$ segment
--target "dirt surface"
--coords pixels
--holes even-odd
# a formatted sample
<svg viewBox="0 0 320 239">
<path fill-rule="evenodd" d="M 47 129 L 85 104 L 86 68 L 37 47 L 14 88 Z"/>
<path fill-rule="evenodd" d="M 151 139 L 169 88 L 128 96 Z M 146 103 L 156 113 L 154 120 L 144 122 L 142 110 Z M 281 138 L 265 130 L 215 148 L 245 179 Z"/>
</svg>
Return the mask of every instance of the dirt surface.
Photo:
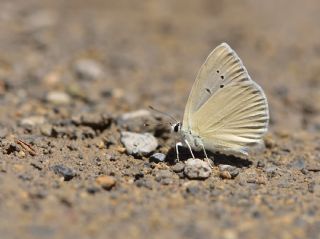
<svg viewBox="0 0 320 239">
<path fill-rule="evenodd" d="M 319 20 L 320 4 L 316 1 L 157 1 L 86 1 L 2 0 L 0 5 L 0 238 L 279 238 L 320 238 L 320 35 Z M 181 119 L 187 98 L 198 69 L 211 50 L 223 41 L 229 43 L 239 54 L 253 79 L 265 89 L 270 106 L 271 121 L 269 131 L 265 138 L 265 147 L 245 159 L 215 154 L 215 164 L 209 179 L 191 180 L 183 173 L 184 163 L 175 164 L 173 148 L 176 138 L 169 133 L 169 128 L 158 123 L 166 121 L 153 112 L 149 114 L 142 110 L 142 117 L 123 114 L 147 108 L 152 105 Z M 128 154 L 120 140 L 120 134 L 124 131 L 141 133 L 150 132 L 158 141 L 158 148 L 151 153 L 163 153 L 167 156 L 165 162 L 157 162 L 148 154 L 132 156 Z M 232 172 L 220 171 L 225 164 L 232 166 Z"/>
</svg>

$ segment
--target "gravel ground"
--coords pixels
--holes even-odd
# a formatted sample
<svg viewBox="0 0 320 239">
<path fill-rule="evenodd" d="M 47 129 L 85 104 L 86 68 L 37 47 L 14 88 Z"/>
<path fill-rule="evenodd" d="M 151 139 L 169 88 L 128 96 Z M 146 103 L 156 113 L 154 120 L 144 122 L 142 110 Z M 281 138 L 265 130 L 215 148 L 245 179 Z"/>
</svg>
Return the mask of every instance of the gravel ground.
<svg viewBox="0 0 320 239">
<path fill-rule="evenodd" d="M 197 1 L 140 1 L 136 0 L 104 1 L 1 0 L 0 6 L 0 238 L 224 238 L 228 239 L 247 238 L 320 238 L 320 42 L 319 14 L 320 4 L 316 1 Z M 198 69 L 211 50 L 223 41 L 228 42 L 240 55 L 253 79 L 259 83 L 265 91 L 270 105 L 271 120 L 268 134 L 264 138 L 265 146 L 256 150 L 246 159 L 216 153 L 212 170 L 205 162 L 188 160 L 189 156 L 185 149 L 181 162 L 175 163 L 174 145 L 177 138 L 171 134 L 165 118 L 147 109 L 150 104 L 181 119 L 187 98 Z"/>
</svg>

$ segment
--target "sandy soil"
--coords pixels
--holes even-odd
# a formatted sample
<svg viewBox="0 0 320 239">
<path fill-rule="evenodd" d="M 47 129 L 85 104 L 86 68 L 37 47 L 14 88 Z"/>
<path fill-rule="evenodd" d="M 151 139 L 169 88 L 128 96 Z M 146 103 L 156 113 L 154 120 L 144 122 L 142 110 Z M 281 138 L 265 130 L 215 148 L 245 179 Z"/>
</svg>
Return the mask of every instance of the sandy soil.
<svg viewBox="0 0 320 239">
<path fill-rule="evenodd" d="M 172 1 L 87 1 L 1 0 L 0 6 L 0 238 L 278 238 L 320 238 L 320 34 L 319 21 L 320 4 L 316 1 Z M 181 119 L 190 89 L 200 66 L 211 50 L 223 41 L 228 42 L 239 54 L 251 75 L 265 90 L 270 106 L 271 119 L 269 131 L 265 138 L 265 147 L 245 160 L 216 154 L 212 175 L 207 180 L 189 180 L 171 160 L 159 163 L 151 161 L 149 156 L 135 157 L 126 153 L 120 141 L 120 132 L 126 130 L 142 133 L 147 131 L 155 135 L 160 144 L 155 152 L 167 153 L 172 151 L 175 140 L 166 127 L 152 124 L 145 128 L 142 119 L 124 121 L 119 120 L 124 113 L 145 109 L 150 104 Z M 238 174 L 232 179 L 221 179 L 220 164 L 228 164 L 236 167 Z M 147 121 L 158 122 L 162 120 L 152 112 Z"/>
</svg>

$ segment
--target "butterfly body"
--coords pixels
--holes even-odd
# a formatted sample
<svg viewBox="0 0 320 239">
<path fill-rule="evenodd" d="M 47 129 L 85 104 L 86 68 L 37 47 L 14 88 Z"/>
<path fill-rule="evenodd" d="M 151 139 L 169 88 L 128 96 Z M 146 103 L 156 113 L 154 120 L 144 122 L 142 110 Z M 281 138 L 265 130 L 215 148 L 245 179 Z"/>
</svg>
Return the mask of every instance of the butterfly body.
<svg viewBox="0 0 320 239">
<path fill-rule="evenodd" d="M 237 54 L 225 42 L 214 49 L 200 69 L 195 82 L 193 86 L 185 109 L 183 122 L 176 124 L 175 132 L 179 132 L 192 153 L 192 149 L 195 150 L 207 150 L 240 156 L 247 156 L 250 148 L 255 145 L 261 143 L 262 137 L 267 130 L 269 118 L 268 103 L 265 95 L 261 87 L 251 79 L 246 69 Z"/>
<path fill-rule="evenodd" d="M 186 141 L 190 144 L 191 148 L 197 151 L 202 150 L 202 147 L 203 143 L 199 135 L 198 135 L 190 130 L 182 128 L 180 132 L 181 135 L 184 141 Z"/>
</svg>

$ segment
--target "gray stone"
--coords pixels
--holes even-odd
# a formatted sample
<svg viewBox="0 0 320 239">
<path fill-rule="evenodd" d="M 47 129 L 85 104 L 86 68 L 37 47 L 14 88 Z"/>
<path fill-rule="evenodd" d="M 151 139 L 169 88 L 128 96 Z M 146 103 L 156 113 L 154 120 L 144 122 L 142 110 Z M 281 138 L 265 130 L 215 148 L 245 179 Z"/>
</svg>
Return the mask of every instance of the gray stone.
<svg viewBox="0 0 320 239">
<path fill-rule="evenodd" d="M 111 124 L 112 118 L 108 114 L 88 113 L 82 113 L 84 114 L 77 115 L 72 117 L 72 123 L 77 125 L 81 125 L 90 127 L 94 129 L 97 129 L 102 130 L 106 128 Z"/>
<path fill-rule="evenodd" d="M 135 181 L 136 186 L 140 187 L 144 187 L 150 189 L 150 191 L 153 187 L 152 182 L 151 180 L 148 180 L 144 178 L 141 178 Z"/>
<path fill-rule="evenodd" d="M 267 174 L 267 176 L 271 177 L 275 176 L 278 169 L 279 168 L 275 166 L 272 166 L 268 167 L 264 170 Z"/>
<path fill-rule="evenodd" d="M 88 192 L 86 193 L 93 194 L 98 193 L 100 190 L 100 188 L 96 186 L 91 186 L 93 185 L 89 186 L 88 186 L 86 190 Z"/>
<path fill-rule="evenodd" d="M 166 157 L 166 155 L 162 153 L 155 153 L 150 157 L 150 161 L 153 162 L 157 163 L 162 162 L 164 162 Z"/>
<path fill-rule="evenodd" d="M 64 92 L 58 91 L 51 91 L 50 93 L 49 91 L 46 97 L 46 100 L 50 103 L 57 105 L 67 105 L 71 103 L 71 99 L 69 95 Z"/>
<path fill-rule="evenodd" d="M 75 63 L 74 68 L 75 72 L 80 79 L 89 80 L 96 80 L 102 77 L 103 75 L 103 69 L 102 65 L 98 62 L 92 59 L 80 59 Z"/>
<path fill-rule="evenodd" d="M 125 113 L 116 118 L 117 125 L 126 130 L 136 132 L 150 130 L 150 125 L 155 126 L 158 124 L 157 123 L 152 116 L 150 112 L 144 109 L 139 110 Z"/>
<path fill-rule="evenodd" d="M 156 181 L 157 181 L 164 185 L 168 185 L 173 183 L 173 178 L 174 176 L 172 172 L 168 170 L 161 170 L 156 173 L 156 179 L 155 177 Z"/>
<path fill-rule="evenodd" d="M 179 162 L 175 164 L 172 168 L 172 170 L 176 173 L 182 172 L 184 170 L 185 166 L 186 165 L 182 162 Z"/>
<path fill-rule="evenodd" d="M 211 169 L 210 164 L 202 160 L 190 158 L 190 159 L 187 160 L 186 163 L 184 170 L 185 175 L 190 179 L 205 179 L 209 177 L 211 173 Z"/>
<path fill-rule="evenodd" d="M 158 142 L 156 138 L 151 134 L 150 133 L 146 133 L 142 134 L 125 131 L 121 131 L 121 142 L 125 147 L 128 154 L 142 156 L 148 155 L 154 151 L 158 146 Z"/>
<path fill-rule="evenodd" d="M 219 168 L 221 172 L 227 171 L 230 174 L 231 178 L 235 178 L 239 173 L 239 169 L 238 168 L 234 166 L 221 164 L 220 166 L 219 164 Z"/>
<path fill-rule="evenodd" d="M 122 114 L 119 118 L 118 120 L 121 121 L 126 121 L 131 120 L 137 118 L 150 117 L 152 116 L 150 112 L 149 111 L 144 109 L 139 109 L 141 110 L 138 110 Z"/>
<path fill-rule="evenodd" d="M 54 172 L 54 173 L 63 177 L 65 181 L 69 181 L 70 180 L 74 177 L 76 176 L 76 174 L 74 170 L 70 168 L 63 165 L 59 165 L 61 164 L 57 165 L 54 165 L 52 168 L 52 169 Z"/>
<path fill-rule="evenodd" d="M 52 125 L 48 124 L 45 124 L 41 126 L 40 129 L 41 134 L 45 136 L 51 136 L 52 132 Z"/>
<path fill-rule="evenodd" d="M 294 158 L 293 163 L 292 161 L 289 165 L 289 167 L 295 169 L 300 170 L 304 168 L 305 168 L 305 161 L 303 157 L 299 156 L 298 156 Z"/>
<path fill-rule="evenodd" d="M 264 168 L 265 167 L 265 163 L 262 161 L 258 161 L 257 163 L 257 167 L 260 168 Z"/>
<path fill-rule="evenodd" d="M 23 118 L 20 123 L 23 126 L 31 126 L 40 125 L 45 123 L 45 118 L 42 116 L 31 116 L 29 117 Z"/>
<path fill-rule="evenodd" d="M 186 193 L 189 195 L 195 196 L 195 195 L 199 194 L 201 188 L 199 184 L 199 182 L 195 181 L 190 181 L 185 184 L 186 188 Z"/>
</svg>

